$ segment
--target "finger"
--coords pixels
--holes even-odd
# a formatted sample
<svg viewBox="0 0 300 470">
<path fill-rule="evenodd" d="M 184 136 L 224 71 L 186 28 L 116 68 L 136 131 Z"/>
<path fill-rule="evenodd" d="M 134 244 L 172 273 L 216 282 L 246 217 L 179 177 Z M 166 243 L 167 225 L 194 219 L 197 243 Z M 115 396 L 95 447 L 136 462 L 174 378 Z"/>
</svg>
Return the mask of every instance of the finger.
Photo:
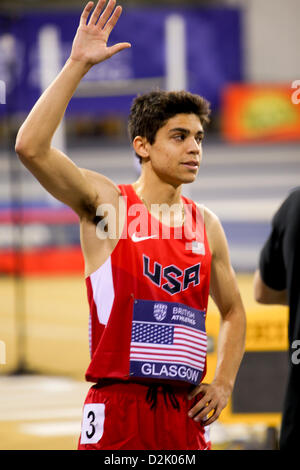
<svg viewBox="0 0 300 470">
<path fill-rule="evenodd" d="M 105 0 L 99 0 L 91 16 L 88 24 L 93 24 L 95 25 L 97 21 L 105 3 Z"/>
<path fill-rule="evenodd" d="M 203 415 L 204 417 L 207 411 L 207 407 L 211 401 L 206 398 L 204 398 L 197 402 L 195 406 L 189 410 L 188 415 L 188 416 L 192 418 L 194 417 L 204 410 L 205 410 Z"/>
<path fill-rule="evenodd" d="M 220 417 L 221 410 L 218 409 L 218 407 L 215 408 L 212 414 L 209 414 L 207 418 L 202 419 L 202 424 L 203 426 L 207 426 L 211 424 L 218 419 L 219 415 Z"/>
<path fill-rule="evenodd" d="M 204 395 L 207 390 L 207 384 L 203 383 L 202 383 L 191 390 L 188 394 L 187 398 L 190 400 L 192 399 L 200 393 L 202 392 L 203 394 Z"/>
<path fill-rule="evenodd" d="M 109 56 L 110 57 L 111 57 L 117 53 L 127 48 L 130 48 L 131 46 L 131 44 L 129 43 L 119 43 L 115 45 L 108 48 Z"/>
<path fill-rule="evenodd" d="M 117 6 L 109 20 L 103 29 L 103 31 L 109 35 L 115 26 L 117 22 L 120 17 L 122 12 L 122 8 L 121 6 Z"/>
<path fill-rule="evenodd" d="M 87 19 L 91 10 L 92 10 L 94 4 L 91 0 L 90 2 L 88 2 L 83 11 L 80 18 L 80 26 L 85 25 L 86 25 Z"/>
<path fill-rule="evenodd" d="M 109 0 L 109 1 L 105 9 L 99 19 L 97 25 L 98 26 L 102 29 L 109 18 L 113 11 L 116 3 L 116 0 Z"/>
<path fill-rule="evenodd" d="M 217 407 L 217 403 L 215 403 L 215 404 L 211 402 L 212 403 L 208 403 L 205 408 L 202 409 L 194 418 L 195 421 L 198 422 L 206 422 L 206 420 L 210 419 L 210 417 L 214 414 Z"/>
</svg>

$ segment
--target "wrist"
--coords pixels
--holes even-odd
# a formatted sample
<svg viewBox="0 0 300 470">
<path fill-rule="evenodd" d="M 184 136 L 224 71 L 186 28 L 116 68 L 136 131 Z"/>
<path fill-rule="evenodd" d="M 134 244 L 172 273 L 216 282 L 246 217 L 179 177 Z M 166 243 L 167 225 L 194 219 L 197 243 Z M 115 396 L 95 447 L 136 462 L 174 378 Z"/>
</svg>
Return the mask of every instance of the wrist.
<svg viewBox="0 0 300 470">
<path fill-rule="evenodd" d="M 218 387 L 222 387 L 228 396 L 232 394 L 234 384 L 233 382 L 227 379 L 222 377 L 215 377 L 212 382 L 214 384 L 218 386 Z"/>
<path fill-rule="evenodd" d="M 92 66 L 92 64 L 87 62 L 88 61 L 72 58 L 74 57 L 70 56 L 67 61 L 66 64 L 66 66 L 71 68 L 74 70 L 83 77 L 90 69 Z"/>
</svg>

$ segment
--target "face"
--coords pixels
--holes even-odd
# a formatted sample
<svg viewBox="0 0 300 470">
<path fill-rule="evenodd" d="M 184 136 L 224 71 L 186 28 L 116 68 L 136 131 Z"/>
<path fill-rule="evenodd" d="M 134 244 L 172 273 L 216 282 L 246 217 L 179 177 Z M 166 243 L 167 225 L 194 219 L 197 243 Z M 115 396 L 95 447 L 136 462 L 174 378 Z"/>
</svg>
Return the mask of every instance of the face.
<svg viewBox="0 0 300 470">
<path fill-rule="evenodd" d="M 155 141 L 152 145 L 147 143 L 146 147 L 149 155 L 149 159 L 152 168 L 161 179 L 174 185 L 179 185 L 185 183 L 190 183 L 194 181 L 198 172 L 202 157 L 202 142 L 204 134 L 202 125 L 198 117 L 194 114 L 178 114 L 168 120 L 166 124 L 157 131 Z"/>
</svg>

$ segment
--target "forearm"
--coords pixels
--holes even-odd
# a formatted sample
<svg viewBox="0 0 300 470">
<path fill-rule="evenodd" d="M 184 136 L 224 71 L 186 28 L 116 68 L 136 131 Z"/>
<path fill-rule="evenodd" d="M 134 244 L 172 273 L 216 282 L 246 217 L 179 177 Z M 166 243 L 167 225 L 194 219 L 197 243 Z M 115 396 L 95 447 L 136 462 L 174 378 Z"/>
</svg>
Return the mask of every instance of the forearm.
<svg viewBox="0 0 300 470">
<path fill-rule="evenodd" d="M 233 388 L 238 370 L 244 353 L 245 345 L 246 323 L 245 313 L 242 305 L 234 308 L 221 318 L 218 342 L 217 363 L 213 382 L 221 383 L 227 387 L 231 392 Z"/>
<path fill-rule="evenodd" d="M 36 103 L 18 132 L 16 144 L 16 149 L 17 153 L 30 156 L 35 156 L 50 148 L 52 138 L 64 115 L 66 109 L 80 81 L 87 72 L 89 68 L 84 62 L 77 61 L 69 59 L 57 77 L 52 83 L 44 92 Z"/>
<path fill-rule="evenodd" d="M 191 399 L 200 394 L 200 399 L 190 410 L 188 415 L 198 421 L 202 421 L 203 425 L 208 425 L 215 421 L 219 416 L 221 412 L 227 404 L 232 391 L 237 373 L 243 356 L 245 343 L 245 313 L 242 305 L 239 307 L 234 307 L 225 314 L 223 312 L 220 328 L 218 346 L 218 356 L 216 369 L 214 379 L 210 384 L 202 383 L 193 389 L 187 398 Z"/>
<path fill-rule="evenodd" d="M 259 270 L 256 270 L 254 277 L 254 296 L 256 301 L 263 304 L 270 304 L 283 305 L 288 306 L 288 299 L 287 290 L 275 290 L 267 286 L 263 281 L 260 274 Z"/>
</svg>

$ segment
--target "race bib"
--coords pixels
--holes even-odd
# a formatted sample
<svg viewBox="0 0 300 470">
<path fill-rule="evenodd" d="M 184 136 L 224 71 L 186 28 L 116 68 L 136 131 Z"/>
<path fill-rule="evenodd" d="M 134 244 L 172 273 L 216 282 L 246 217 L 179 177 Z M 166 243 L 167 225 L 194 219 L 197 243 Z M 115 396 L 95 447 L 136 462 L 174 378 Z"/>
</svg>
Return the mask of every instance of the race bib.
<svg viewBox="0 0 300 470">
<path fill-rule="evenodd" d="M 148 378 L 154 378 L 158 380 L 180 380 L 196 385 L 200 383 L 205 368 L 207 348 L 207 338 L 205 328 L 205 312 L 175 302 L 161 302 L 146 300 L 134 300 L 130 354 L 130 376 Z"/>
<path fill-rule="evenodd" d="M 89 404 L 85 404 L 83 411 L 82 427 L 81 436 L 81 444 L 93 444 L 99 442 L 103 434 L 104 423 L 105 415 L 105 404 L 99 403 L 91 403 Z"/>
</svg>

